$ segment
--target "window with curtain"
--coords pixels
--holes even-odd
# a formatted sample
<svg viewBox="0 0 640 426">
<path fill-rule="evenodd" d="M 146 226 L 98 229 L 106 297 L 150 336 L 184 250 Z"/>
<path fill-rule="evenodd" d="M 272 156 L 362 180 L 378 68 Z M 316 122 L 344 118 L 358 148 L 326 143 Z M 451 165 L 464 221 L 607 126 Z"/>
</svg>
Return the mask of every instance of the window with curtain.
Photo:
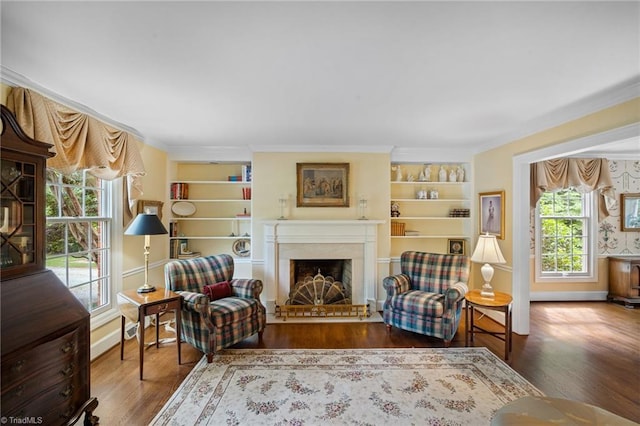
<svg viewBox="0 0 640 426">
<path fill-rule="evenodd" d="M 544 192 L 538 201 L 536 211 L 536 281 L 549 280 L 553 281 L 570 280 L 582 281 L 595 279 L 595 264 L 596 214 L 595 201 L 592 193 L 582 193 L 572 188 L 551 192 Z"/>
<path fill-rule="evenodd" d="M 111 288 L 111 232 L 113 217 L 111 201 L 112 182 L 101 179 L 89 174 L 87 170 L 80 170 L 66 175 L 52 169 L 47 169 L 46 214 L 47 218 L 46 235 L 46 266 L 57 275 L 92 314 L 100 313 L 110 308 L 112 303 Z"/>
</svg>

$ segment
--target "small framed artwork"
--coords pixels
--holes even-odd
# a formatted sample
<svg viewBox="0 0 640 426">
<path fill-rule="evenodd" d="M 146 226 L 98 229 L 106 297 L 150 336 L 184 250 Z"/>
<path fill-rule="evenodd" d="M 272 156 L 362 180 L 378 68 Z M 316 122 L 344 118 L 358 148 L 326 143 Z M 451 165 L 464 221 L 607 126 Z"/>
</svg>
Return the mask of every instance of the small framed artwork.
<svg viewBox="0 0 640 426">
<path fill-rule="evenodd" d="M 297 207 L 349 207 L 348 189 L 349 173 L 349 163 L 297 163 Z"/>
<path fill-rule="evenodd" d="M 479 194 L 479 207 L 480 211 L 479 218 L 479 228 L 481 234 L 489 234 L 494 235 L 499 239 L 504 239 L 505 227 L 505 200 L 504 191 L 495 191 L 493 192 L 485 192 Z"/>
<path fill-rule="evenodd" d="M 448 254 L 463 255 L 465 254 L 465 240 L 463 239 L 448 239 Z"/>
<path fill-rule="evenodd" d="M 148 214 L 156 214 L 162 220 L 162 212 L 163 202 L 159 201 L 145 200 L 139 200 L 137 206 L 137 214 L 143 213 Z"/>
<path fill-rule="evenodd" d="M 640 193 L 622 193 L 620 196 L 620 207 L 621 231 L 628 232 L 640 232 Z"/>
</svg>

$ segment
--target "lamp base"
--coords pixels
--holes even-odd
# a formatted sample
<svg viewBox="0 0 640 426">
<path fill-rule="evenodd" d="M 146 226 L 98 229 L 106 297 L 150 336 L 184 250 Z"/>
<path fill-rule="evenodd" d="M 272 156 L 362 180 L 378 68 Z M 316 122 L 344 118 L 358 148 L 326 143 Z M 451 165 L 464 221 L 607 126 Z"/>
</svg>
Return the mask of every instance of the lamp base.
<svg viewBox="0 0 640 426">
<path fill-rule="evenodd" d="M 157 287 L 146 284 L 137 289 L 137 292 L 140 293 L 145 293 L 152 292 L 156 291 L 156 288 Z"/>
<path fill-rule="evenodd" d="M 481 297 L 486 298 L 494 298 L 495 296 L 493 289 L 489 283 L 485 283 L 482 288 L 480 293 Z"/>
</svg>

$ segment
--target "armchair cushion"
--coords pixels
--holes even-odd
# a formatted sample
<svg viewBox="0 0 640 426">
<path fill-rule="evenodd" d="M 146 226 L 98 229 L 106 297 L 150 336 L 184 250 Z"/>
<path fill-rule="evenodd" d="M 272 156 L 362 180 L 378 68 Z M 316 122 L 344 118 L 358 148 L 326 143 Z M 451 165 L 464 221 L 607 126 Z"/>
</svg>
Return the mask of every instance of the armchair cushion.
<svg viewBox="0 0 640 426">
<path fill-rule="evenodd" d="M 443 300 L 444 302 L 444 295 L 436 293 L 432 293 L 415 290 L 411 290 L 404 293 L 392 297 L 390 302 L 393 309 L 403 311 L 407 313 L 421 316 L 440 317 L 443 315 L 444 311 Z"/>
<path fill-rule="evenodd" d="M 221 299 L 232 295 L 232 290 L 230 285 L 228 281 L 223 281 L 218 283 L 205 285 L 203 289 L 203 293 L 208 296 L 211 301 Z"/>
<path fill-rule="evenodd" d="M 224 325 L 244 320 L 260 313 L 259 310 L 259 305 L 252 299 L 233 297 L 227 297 L 211 302 L 211 316 L 213 323 L 216 327 L 223 327 Z"/>
</svg>

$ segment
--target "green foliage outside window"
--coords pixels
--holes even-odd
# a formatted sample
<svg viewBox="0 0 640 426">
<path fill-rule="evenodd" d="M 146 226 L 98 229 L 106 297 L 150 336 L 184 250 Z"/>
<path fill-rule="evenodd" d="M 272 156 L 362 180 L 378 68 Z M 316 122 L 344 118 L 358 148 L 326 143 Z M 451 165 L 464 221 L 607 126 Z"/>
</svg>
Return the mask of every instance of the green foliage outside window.
<svg viewBox="0 0 640 426">
<path fill-rule="evenodd" d="M 585 214 L 585 205 L 582 194 L 573 189 L 556 192 L 545 192 L 539 200 L 539 210 L 541 229 L 541 258 L 542 272 L 563 273 L 586 272 L 587 258 L 586 236 L 587 226 L 587 218 Z"/>
</svg>

